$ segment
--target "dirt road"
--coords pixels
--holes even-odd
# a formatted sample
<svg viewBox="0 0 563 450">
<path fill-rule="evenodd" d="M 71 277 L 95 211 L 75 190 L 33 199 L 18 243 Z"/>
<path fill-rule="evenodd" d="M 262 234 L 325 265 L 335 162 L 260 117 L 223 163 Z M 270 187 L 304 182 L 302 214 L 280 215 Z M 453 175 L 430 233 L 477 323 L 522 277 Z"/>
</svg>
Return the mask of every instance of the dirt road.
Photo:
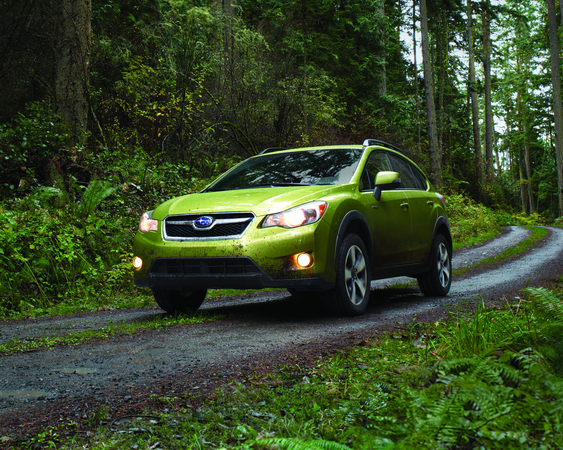
<svg viewBox="0 0 563 450">
<path fill-rule="evenodd" d="M 379 331 L 412 321 L 415 316 L 420 320 L 434 320 L 444 314 L 446 308 L 476 296 L 486 301 L 503 297 L 514 298 L 530 279 L 530 285 L 539 285 L 563 272 L 563 229 L 549 228 L 550 234 L 540 245 L 518 258 L 490 268 L 471 271 L 453 282 L 449 298 L 423 298 L 415 285 L 399 288 L 389 287 L 388 279 L 372 283 L 372 299 L 365 315 L 358 318 L 341 318 L 323 315 L 315 302 L 304 303 L 283 291 L 207 300 L 201 308 L 216 313 L 227 313 L 229 318 L 199 325 L 176 326 L 164 331 L 150 331 L 77 346 L 23 353 L 0 357 L 0 436 L 13 438 L 62 421 L 81 421 L 102 408 L 114 417 L 144 408 L 153 394 L 162 395 L 169 392 L 198 394 L 207 392 L 222 383 L 237 379 L 242 381 L 252 370 L 268 370 L 278 364 L 305 364 L 334 349 L 355 344 Z M 46 335 L 59 335 L 86 329 L 100 328 L 111 322 L 149 321 L 164 313 L 156 307 L 126 311 L 104 311 L 67 317 L 18 322 L 0 322 L 0 341 Z M 454 262 L 456 267 L 472 264 L 501 252 L 527 237 L 529 231 L 512 226 L 497 238 L 484 245 L 455 253 Z M 399 280 L 412 283 L 412 279 Z"/>
</svg>

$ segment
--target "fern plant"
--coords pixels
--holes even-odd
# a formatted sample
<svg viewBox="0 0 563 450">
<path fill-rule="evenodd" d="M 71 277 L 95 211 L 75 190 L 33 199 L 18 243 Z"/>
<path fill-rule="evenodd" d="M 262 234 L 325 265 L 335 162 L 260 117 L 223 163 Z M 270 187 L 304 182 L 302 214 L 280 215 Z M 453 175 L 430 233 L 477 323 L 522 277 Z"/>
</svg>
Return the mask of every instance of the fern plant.
<svg viewBox="0 0 563 450">
<path fill-rule="evenodd" d="M 418 436 L 432 436 L 440 446 L 459 447 L 506 448 L 513 445 L 519 447 L 524 444 L 534 447 L 549 433 L 556 433 L 561 438 L 563 413 L 556 400 L 563 391 L 563 380 L 547 372 L 538 355 L 528 348 L 517 352 L 506 350 L 498 358 L 477 356 L 455 359 L 439 364 L 437 383 L 425 391 L 423 402 L 425 414 L 418 427 Z"/>
<path fill-rule="evenodd" d="M 96 180 L 92 180 L 89 184 L 85 191 L 83 192 L 81 201 L 77 211 L 82 218 L 88 218 L 95 210 L 103 200 L 115 192 L 116 188 L 112 186 L 112 183 L 108 181 Z"/>
<path fill-rule="evenodd" d="M 533 315 L 529 332 L 533 342 L 546 357 L 548 357 L 557 373 L 562 373 L 563 367 L 563 299 L 553 291 L 543 288 L 526 288 L 527 299 L 530 303 Z"/>
<path fill-rule="evenodd" d="M 350 448 L 342 444 L 336 442 L 325 440 L 314 440 L 304 441 L 294 438 L 267 438 L 265 439 L 255 440 L 249 443 L 247 442 L 245 446 L 271 449 L 273 448 L 281 450 L 351 450 Z"/>
</svg>

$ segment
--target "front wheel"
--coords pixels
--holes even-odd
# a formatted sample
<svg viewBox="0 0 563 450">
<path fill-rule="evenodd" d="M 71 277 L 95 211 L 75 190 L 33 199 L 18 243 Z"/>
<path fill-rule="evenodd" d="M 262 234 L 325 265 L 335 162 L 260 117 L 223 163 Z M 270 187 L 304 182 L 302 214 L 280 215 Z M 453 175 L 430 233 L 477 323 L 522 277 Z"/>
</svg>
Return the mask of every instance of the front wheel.
<svg viewBox="0 0 563 450">
<path fill-rule="evenodd" d="M 448 294 L 451 284 L 452 267 L 451 266 L 451 248 L 445 237 L 441 234 L 436 236 L 432 251 L 432 265 L 430 271 L 417 277 L 419 286 L 424 295 L 432 297 L 437 296 L 444 296 Z"/>
<path fill-rule="evenodd" d="M 163 289 L 152 289 L 155 300 L 159 307 L 169 313 L 193 313 L 200 307 L 204 300 L 207 293 L 207 289 L 203 289 L 192 291 L 182 291 Z"/>
<path fill-rule="evenodd" d="M 359 236 L 355 234 L 350 234 L 345 237 L 336 253 L 336 278 L 335 287 L 329 292 L 328 305 L 333 312 L 353 316 L 362 315 L 365 311 L 369 302 L 370 290 L 370 283 L 371 277 L 369 257 L 365 245 Z"/>
</svg>

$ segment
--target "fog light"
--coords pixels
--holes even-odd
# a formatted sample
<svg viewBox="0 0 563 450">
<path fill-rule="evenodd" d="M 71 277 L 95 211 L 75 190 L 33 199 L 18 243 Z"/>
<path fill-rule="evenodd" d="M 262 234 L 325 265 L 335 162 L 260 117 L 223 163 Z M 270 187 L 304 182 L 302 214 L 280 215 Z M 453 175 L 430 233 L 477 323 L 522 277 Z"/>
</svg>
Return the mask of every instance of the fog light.
<svg viewBox="0 0 563 450">
<path fill-rule="evenodd" d="M 296 261 L 299 266 L 304 268 L 309 267 L 312 263 L 312 258 L 310 254 L 306 253 L 301 253 L 296 256 Z"/>
<path fill-rule="evenodd" d="M 133 262 L 133 266 L 138 270 L 142 267 L 143 263 L 142 259 L 139 257 L 134 257 Z"/>
</svg>

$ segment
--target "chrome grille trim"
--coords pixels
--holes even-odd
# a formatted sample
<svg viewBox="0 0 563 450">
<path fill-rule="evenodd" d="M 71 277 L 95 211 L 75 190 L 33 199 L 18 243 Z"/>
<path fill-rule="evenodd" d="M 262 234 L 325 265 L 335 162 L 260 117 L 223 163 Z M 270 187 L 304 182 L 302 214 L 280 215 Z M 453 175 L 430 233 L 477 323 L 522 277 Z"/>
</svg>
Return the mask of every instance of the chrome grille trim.
<svg viewBox="0 0 563 450">
<path fill-rule="evenodd" d="M 195 214 L 175 215 L 166 217 L 163 222 L 163 239 L 170 241 L 205 241 L 214 240 L 237 239 L 241 237 L 256 216 L 251 212 L 245 212 L 241 213 L 209 213 Z M 204 216 L 212 217 L 214 219 L 212 224 L 207 227 L 197 227 L 195 223 L 197 219 Z"/>
</svg>

